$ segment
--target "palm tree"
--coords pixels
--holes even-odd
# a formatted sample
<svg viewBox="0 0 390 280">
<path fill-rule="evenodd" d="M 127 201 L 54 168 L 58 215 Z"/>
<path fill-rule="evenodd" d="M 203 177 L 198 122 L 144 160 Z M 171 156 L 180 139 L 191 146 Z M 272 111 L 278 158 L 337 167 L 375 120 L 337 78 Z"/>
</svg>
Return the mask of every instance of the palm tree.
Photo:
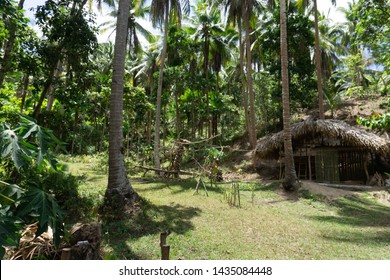
<svg viewBox="0 0 390 280">
<path fill-rule="evenodd" d="M 252 72 L 251 46 L 250 35 L 251 31 L 250 22 L 250 18 L 254 5 L 256 1 L 252 0 L 244 0 L 244 6 L 243 10 L 244 14 L 245 37 L 246 55 L 247 85 L 248 89 L 249 103 L 249 141 L 252 148 L 255 148 L 257 140 L 256 129 L 256 123 L 254 103 L 253 81 Z"/>
<path fill-rule="evenodd" d="M 149 45 L 147 49 L 143 53 L 142 57 L 138 59 L 137 64 L 131 71 L 135 73 L 135 78 L 141 78 L 144 82 L 144 86 L 147 94 L 150 98 L 152 94 L 154 85 L 154 74 L 158 69 L 157 61 L 160 54 L 160 51 L 157 45 L 158 41 L 158 36 L 151 35 L 149 38 Z M 152 116 L 152 112 L 151 108 L 148 108 L 147 115 L 147 121 L 145 129 L 147 145 L 151 145 L 151 132 Z"/>
<path fill-rule="evenodd" d="M 238 23 L 240 39 L 241 43 L 241 25 L 244 24 L 245 37 L 246 71 L 246 82 L 242 74 L 242 79 L 243 85 L 246 84 L 247 90 L 247 96 L 244 92 L 244 110 L 249 102 L 249 111 L 245 111 L 245 114 L 247 118 L 246 122 L 250 145 L 253 149 L 256 145 L 257 139 L 255 109 L 255 101 L 253 89 L 252 64 L 251 49 L 251 38 L 250 36 L 252 31 L 251 22 L 251 18 L 255 10 L 265 9 L 264 8 L 259 0 L 222 0 L 228 12 L 228 21 Z M 240 64 L 243 65 L 244 46 L 240 44 Z M 275 0 L 267 0 L 266 3 L 269 8 L 274 5 Z"/>
<path fill-rule="evenodd" d="M 165 63 L 165 59 L 167 55 L 167 48 L 168 32 L 170 21 L 170 16 L 172 19 L 176 19 L 177 24 L 181 25 L 182 11 L 181 5 L 179 0 L 152 0 L 151 7 L 151 13 L 153 26 L 164 26 L 163 47 L 161 55 L 159 72 L 158 83 L 157 96 L 155 129 L 154 146 L 154 155 L 155 167 L 159 170 L 161 166 L 159 153 L 160 149 L 160 140 L 161 108 L 161 100 L 163 84 L 163 72 Z M 184 5 L 183 7 L 183 11 L 188 14 L 189 12 L 189 0 L 182 0 Z"/>
<path fill-rule="evenodd" d="M 225 7 L 225 12 L 227 12 L 227 24 L 233 24 L 234 27 L 236 23 L 238 28 L 239 42 L 239 61 L 241 84 L 242 82 L 241 92 L 243 100 L 243 105 L 245 118 L 245 122 L 246 130 L 249 136 L 249 126 L 248 101 L 248 97 L 246 89 L 246 81 L 244 71 L 244 45 L 242 37 L 242 17 L 243 15 L 242 0 L 223 0 L 222 3 Z"/>
<path fill-rule="evenodd" d="M 249 140 L 251 147 L 254 148 L 256 144 L 257 139 L 256 132 L 256 123 L 254 103 L 253 81 L 252 74 L 251 44 L 250 36 L 251 32 L 250 20 L 254 9 L 260 6 L 260 2 L 256 0 L 225 0 L 224 3 L 228 11 L 228 19 L 232 21 L 237 21 L 240 30 L 242 20 L 244 24 L 245 36 L 246 66 L 246 70 L 247 78 L 246 83 L 249 100 L 249 105 L 248 120 L 247 120 Z M 244 107 L 246 104 L 246 97 L 244 93 Z M 243 49 L 240 49 L 240 52 L 243 56 Z"/>
<path fill-rule="evenodd" d="M 136 59 L 142 52 L 142 47 L 140 43 L 140 36 L 148 42 L 152 35 L 150 31 L 145 28 L 139 20 L 140 18 L 144 18 L 150 11 L 150 7 L 145 7 L 145 0 L 131 0 L 130 12 L 128 22 L 128 33 L 127 37 L 129 54 L 132 59 Z M 114 32 L 116 27 L 116 22 L 110 20 L 103 23 L 99 26 L 101 29 L 101 33 L 109 31 Z M 111 6 L 112 10 L 109 14 L 115 20 L 117 13 L 117 9 L 114 3 L 120 0 L 115 0 Z"/>
<path fill-rule="evenodd" d="M 210 83 L 209 79 L 210 71 L 210 66 L 219 72 L 221 68 L 221 62 L 217 63 L 218 58 L 221 58 L 223 49 L 222 35 L 224 31 L 221 20 L 221 13 L 217 6 L 210 6 L 207 0 L 198 0 L 195 10 L 195 16 L 189 19 L 192 26 L 188 30 L 193 33 L 195 40 L 202 38 L 203 42 L 203 65 L 205 76 L 206 115 L 206 118 L 208 130 L 208 137 L 212 137 L 212 129 L 210 113 L 210 97 L 209 99 Z M 218 50 L 216 45 L 218 45 Z"/>
<path fill-rule="evenodd" d="M 347 46 L 343 43 L 345 36 L 344 30 L 342 24 L 332 24 L 329 19 L 328 19 L 323 16 L 319 16 L 319 27 L 321 62 L 321 69 L 323 82 L 328 81 L 332 74 L 334 70 L 340 61 L 340 56 L 348 55 Z"/>
<path fill-rule="evenodd" d="M 133 189 L 128 179 L 124 162 L 123 147 L 123 97 L 124 71 L 126 55 L 126 40 L 127 28 L 130 6 L 130 0 L 120 0 L 118 10 L 117 29 L 116 33 L 113 66 L 113 71 L 110 102 L 110 117 L 109 140 L 109 167 L 108 184 L 102 209 L 103 214 L 119 219 L 128 209 L 134 208 L 135 203 L 139 198 L 138 194 Z"/>
<path fill-rule="evenodd" d="M 317 79 L 317 86 L 319 102 L 319 117 L 320 119 L 324 119 L 324 110 L 323 93 L 321 63 L 321 57 L 320 40 L 318 22 L 318 17 L 317 0 L 313 0 L 314 26 L 315 24 L 315 60 Z M 309 5 L 309 0 L 298 0 L 298 5 L 302 7 L 308 7 Z M 331 0 L 332 4 L 334 5 L 336 4 L 336 0 Z"/>
<path fill-rule="evenodd" d="M 285 0 L 280 0 L 280 28 L 281 32 L 280 37 L 281 55 L 282 89 L 283 115 L 284 139 L 285 168 L 285 176 L 283 186 L 285 190 L 297 190 L 299 186 L 294 164 L 294 159 L 293 154 L 291 134 L 290 115 L 289 81 L 288 72 L 288 60 L 287 41 L 286 4 Z"/>
</svg>

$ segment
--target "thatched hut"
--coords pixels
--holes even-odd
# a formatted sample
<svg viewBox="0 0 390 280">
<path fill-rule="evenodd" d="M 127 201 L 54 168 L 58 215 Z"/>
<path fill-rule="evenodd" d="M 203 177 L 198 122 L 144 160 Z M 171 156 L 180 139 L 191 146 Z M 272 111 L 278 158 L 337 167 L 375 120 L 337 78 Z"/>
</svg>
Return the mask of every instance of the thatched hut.
<svg viewBox="0 0 390 280">
<path fill-rule="evenodd" d="M 346 181 L 359 181 L 363 182 L 367 180 L 373 166 L 371 163 L 379 158 L 390 158 L 390 142 L 376 135 L 349 125 L 344 122 L 337 120 L 317 120 L 310 118 L 306 120 L 298 123 L 292 124 L 292 140 L 294 152 L 294 158 L 297 174 L 300 179 L 305 179 L 335 183 Z M 278 160 L 282 171 L 284 138 L 282 130 L 281 132 L 265 137 L 259 140 L 254 154 L 254 160 L 255 166 L 259 166 L 262 161 Z"/>
</svg>

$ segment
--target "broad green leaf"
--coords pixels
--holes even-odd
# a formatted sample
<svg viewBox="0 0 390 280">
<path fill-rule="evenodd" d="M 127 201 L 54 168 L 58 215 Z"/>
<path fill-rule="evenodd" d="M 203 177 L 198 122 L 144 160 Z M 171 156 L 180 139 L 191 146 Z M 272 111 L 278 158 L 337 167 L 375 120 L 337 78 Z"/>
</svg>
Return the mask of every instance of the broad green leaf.
<svg viewBox="0 0 390 280">
<path fill-rule="evenodd" d="M 11 205 L 15 203 L 16 200 L 20 198 L 24 191 L 23 189 L 14 184 L 10 184 L 6 182 L 0 181 L 0 204 L 2 208 L 7 205 Z"/>
<path fill-rule="evenodd" d="M 63 233 L 63 225 L 62 221 L 63 217 L 63 213 L 53 196 L 40 189 L 36 187 L 30 187 L 30 190 L 23 195 L 20 199 L 21 203 L 18 207 L 18 216 L 22 217 L 28 215 L 38 216 L 38 230 L 36 234 L 38 236 L 47 230 L 49 225 L 53 230 L 54 244 L 59 245 L 60 238 Z"/>
<path fill-rule="evenodd" d="M 10 158 L 13 162 L 14 163 L 16 168 L 20 170 L 27 163 L 28 159 L 27 153 L 21 148 L 19 141 L 20 140 L 18 136 L 14 131 L 10 129 L 6 129 L 1 132 L 0 137 L 0 149 L 2 158 Z"/>
<path fill-rule="evenodd" d="M 2 259 L 4 255 L 5 251 L 3 247 L 3 246 L 12 247 L 17 247 L 19 243 L 20 236 L 19 232 L 22 227 L 19 223 L 20 223 L 20 219 L 19 219 L 15 217 L 10 217 L 2 215 L 0 215 L 0 248 L 2 248 L 2 250 L 0 250 L 0 258 Z"/>
</svg>

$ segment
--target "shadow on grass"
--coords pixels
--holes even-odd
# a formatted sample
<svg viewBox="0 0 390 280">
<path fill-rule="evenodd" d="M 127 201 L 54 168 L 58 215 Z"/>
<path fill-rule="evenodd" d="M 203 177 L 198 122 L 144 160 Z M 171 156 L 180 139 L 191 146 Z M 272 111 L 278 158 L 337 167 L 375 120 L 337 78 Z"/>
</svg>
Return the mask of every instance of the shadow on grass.
<svg viewBox="0 0 390 280">
<path fill-rule="evenodd" d="M 177 194 L 190 191 L 195 191 L 196 187 L 198 183 L 199 179 L 190 178 L 182 179 L 158 179 L 132 178 L 133 182 L 138 185 L 147 185 L 147 188 L 143 189 L 137 188 L 137 192 L 142 193 L 142 192 L 159 191 L 165 189 L 169 189 L 173 194 Z M 220 188 L 220 183 L 215 184 L 215 183 L 211 186 L 210 182 L 204 180 L 205 185 L 208 192 L 223 193 L 221 186 Z M 199 191 L 203 191 L 205 189 L 201 183 L 199 186 Z M 157 184 L 154 186 L 150 187 L 150 184 Z"/>
<path fill-rule="evenodd" d="M 177 204 L 158 206 L 148 202 L 143 202 L 141 209 L 128 220 L 117 222 L 107 222 L 103 227 L 104 237 L 105 243 L 113 248 L 113 254 L 116 258 L 125 259 L 146 259 L 146 253 L 132 251 L 131 247 L 128 243 L 128 241 L 135 240 L 145 236 L 156 234 L 169 231 L 178 234 L 184 234 L 194 228 L 191 219 L 200 215 L 201 211 L 199 208 L 191 207 L 187 207 Z"/>
<path fill-rule="evenodd" d="M 276 181 L 277 182 L 273 182 L 266 185 L 261 185 L 256 188 L 256 191 L 262 191 L 266 192 L 271 191 L 275 191 L 281 188 L 280 185 L 281 185 L 280 182 Z"/>
<path fill-rule="evenodd" d="M 380 232 L 374 232 L 370 233 L 364 232 L 354 232 L 353 234 L 349 233 L 348 236 L 332 235 L 323 235 L 323 238 L 327 239 L 331 241 L 334 241 L 346 243 L 368 244 L 375 244 L 388 245 L 390 242 L 390 235 L 388 231 L 382 231 Z"/>
<path fill-rule="evenodd" d="M 330 204 L 337 207 L 339 216 L 315 217 L 315 219 L 325 222 L 336 223 L 355 226 L 364 227 L 390 227 L 390 208 L 379 204 L 374 201 L 367 199 L 352 196 L 339 199 Z"/>
<path fill-rule="evenodd" d="M 329 224 L 353 226 L 358 230 L 352 234 L 344 235 L 337 230 L 334 235 L 326 235 L 324 238 L 338 241 L 347 242 L 366 243 L 364 242 L 377 243 L 386 243 L 390 242 L 390 207 L 379 204 L 372 200 L 355 196 L 345 197 L 329 203 L 330 205 L 336 207 L 338 215 L 336 216 L 315 216 L 309 218 L 322 222 L 329 223 Z M 375 232 L 370 233 L 364 232 L 358 232 L 359 228 L 378 228 Z"/>
</svg>

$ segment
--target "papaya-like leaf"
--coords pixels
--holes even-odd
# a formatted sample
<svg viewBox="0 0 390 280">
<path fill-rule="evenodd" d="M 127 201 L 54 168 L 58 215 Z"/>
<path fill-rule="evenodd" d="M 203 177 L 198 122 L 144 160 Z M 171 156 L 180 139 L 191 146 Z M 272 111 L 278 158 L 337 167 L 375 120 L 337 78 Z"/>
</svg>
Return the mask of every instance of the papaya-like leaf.
<svg viewBox="0 0 390 280">
<path fill-rule="evenodd" d="M 4 129 L 0 129 L 0 150 L 2 158 L 10 158 L 14 164 L 17 169 L 19 170 L 26 165 L 29 159 L 28 152 L 23 149 L 20 144 L 20 139 L 14 130 L 8 128 Z"/>
<path fill-rule="evenodd" d="M 2 259 L 5 253 L 5 250 L 3 246 L 10 247 L 17 247 L 19 243 L 20 237 L 19 231 L 23 228 L 22 227 L 20 223 L 22 221 L 16 217 L 0 215 L 0 259 Z"/>
<path fill-rule="evenodd" d="M 14 184 L 10 184 L 6 182 L 0 181 L 0 205 L 2 209 L 6 206 L 14 204 L 16 200 L 20 198 L 25 190 Z"/>
<path fill-rule="evenodd" d="M 27 215 L 36 216 L 38 219 L 38 230 L 36 234 L 38 236 L 47 230 L 49 226 L 53 229 L 53 233 L 54 245 L 59 246 L 60 238 L 63 234 L 63 213 L 56 201 L 54 197 L 41 189 L 37 187 L 33 186 L 20 198 L 20 204 L 18 208 L 17 216 L 22 217 Z"/>
<path fill-rule="evenodd" d="M 30 118 L 25 116 L 21 116 L 21 122 L 16 130 L 18 130 L 24 140 L 25 139 L 31 141 L 35 144 L 35 158 L 39 169 L 42 169 L 48 162 L 55 171 L 56 169 L 55 164 L 52 163 L 53 156 L 51 156 L 50 150 L 54 150 L 57 147 L 65 151 L 64 143 L 55 136 L 51 130 L 42 127 L 36 124 L 34 120 Z"/>
</svg>

